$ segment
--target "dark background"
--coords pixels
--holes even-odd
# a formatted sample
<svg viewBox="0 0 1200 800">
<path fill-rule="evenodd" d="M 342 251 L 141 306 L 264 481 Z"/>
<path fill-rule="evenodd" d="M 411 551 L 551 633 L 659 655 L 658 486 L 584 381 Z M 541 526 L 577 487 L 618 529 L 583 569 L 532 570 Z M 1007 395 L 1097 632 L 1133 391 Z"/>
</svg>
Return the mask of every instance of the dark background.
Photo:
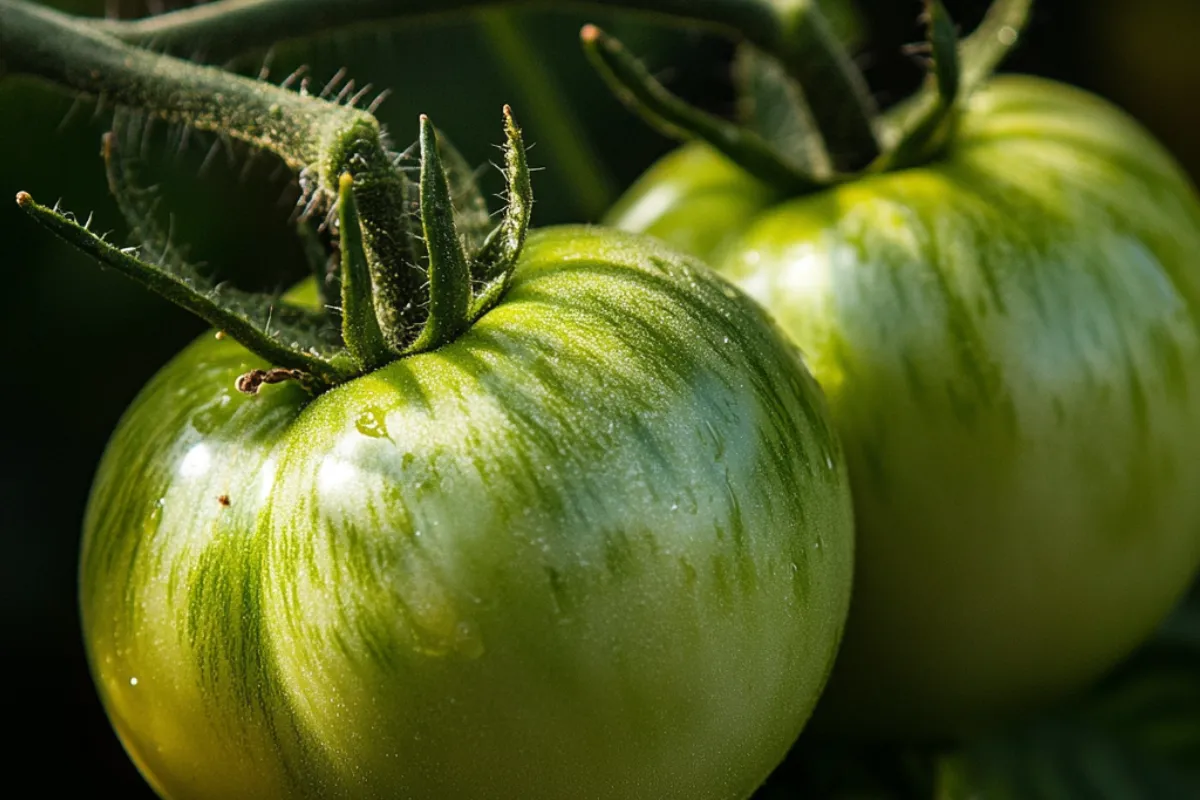
<svg viewBox="0 0 1200 800">
<path fill-rule="evenodd" d="M 76 573 L 80 524 L 93 471 L 118 416 L 144 382 L 203 325 L 72 252 L 5 202 L 0 203 L 0 239 L 10 301 L 0 314 L 4 422 L 0 491 L 0 625 L 3 718 L 18 743 L 3 749 L 9 787 L 31 779 L 49 792 L 82 779 L 90 790 L 110 790 L 126 798 L 151 796 L 108 726 L 88 675 L 77 620 Z M 535 149 L 536 224 L 594 219 L 604 203 L 594 190 L 583 190 L 551 140 L 539 140 L 540 104 L 498 50 L 493 28 L 467 23 L 327 36 L 318 42 L 276 47 L 271 73 L 276 80 L 306 62 L 318 84 L 344 65 L 355 79 L 395 90 L 379 114 L 399 144 L 415 138 L 417 113 L 427 112 L 475 164 L 496 159 L 493 145 L 501 140 L 499 106 L 510 101 Z M 1042 0 L 1021 48 L 1005 68 L 1052 77 L 1092 90 L 1124 107 L 1153 131 L 1194 175 L 1200 177 L 1200 0 Z M 199 176 L 206 147 L 197 145 L 178 158 L 162 158 L 159 171 L 178 236 L 216 273 L 250 287 L 286 286 L 303 272 L 300 252 L 287 223 L 290 199 L 287 177 L 273 174 L 272 164 L 218 158 Z M 97 227 L 125 241 L 120 216 L 107 194 L 98 143 L 110 117 L 83 103 L 71 114 L 72 99 L 24 79 L 0 78 L 0 200 L 22 190 L 80 213 L 95 212 Z M 581 15 L 522 14 L 511 18 L 525 38 L 524 57 L 550 67 L 563 101 L 572 110 L 611 189 L 617 192 L 670 146 L 615 103 L 587 66 L 576 41 Z M 669 86 L 715 111 L 729 112 L 728 43 L 601 16 L 597 20 L 622 37 Z M 864 24 L 846 28 L 882 104 L 896 101 L 920 79 L 919 69 L 900 49 L 920 37 L 917 0 L 856 0 Z M 969 28 L 987 6 L 983 0 L 946 0 L 952 14 Z M 104 0 L 64 0 L 53 5 L 87 15 L 104 13 Z M 118 4 L 125 17 L 147 12 L 140 1 Z M 257 72 L 261 53 L 235 66 Z M 846 8 L 846 0 L 824 0 L 832 14 Z"/>
</svg>

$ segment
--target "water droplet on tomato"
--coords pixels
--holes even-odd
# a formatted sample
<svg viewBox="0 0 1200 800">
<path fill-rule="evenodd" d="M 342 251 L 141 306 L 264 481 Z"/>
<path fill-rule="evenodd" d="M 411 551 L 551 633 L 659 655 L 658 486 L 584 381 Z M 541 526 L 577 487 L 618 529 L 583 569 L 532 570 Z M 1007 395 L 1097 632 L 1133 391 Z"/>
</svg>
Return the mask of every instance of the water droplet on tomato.
<svg viewBox="0 0 1200 800">
<path fill-rule="evenodd" d="M 482 656 L 485 650 L 481 635 L 475 625 L 469 621 L 461 619 L 456 626 L 454 644 L 455 651 L 466 658 L 476 659 Z"/>
<path fill-rule="evenodd" d="M 388 432 L 384 414 L 380 409 L 371 407 L 359 414 L 355 421 L 355 426 L 359 433 L 371 438 L 390 438 Z"/>
</svg>

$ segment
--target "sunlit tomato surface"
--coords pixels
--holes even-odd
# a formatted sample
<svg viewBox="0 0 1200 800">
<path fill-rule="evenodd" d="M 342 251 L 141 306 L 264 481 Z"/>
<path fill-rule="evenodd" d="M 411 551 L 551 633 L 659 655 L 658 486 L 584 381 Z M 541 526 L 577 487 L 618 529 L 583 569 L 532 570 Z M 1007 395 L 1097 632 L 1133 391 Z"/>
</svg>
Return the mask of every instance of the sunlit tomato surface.
<svg viewBox="0 0 1200 800">
<path fill-rule="evenodd" d="M 1200 548 L 1200 216 L 1196 191 L 1161 148 L 1133 121 L 1093 95 L 1036 79 L 1007 76 L 975 95 L 951 150 L 925 167 L 869 177 L 807 197 L 783 201 L 714 152 L 695 145 L 676 152 L 648 172 L 614 211 L 610 220 L 624 228 L 649 232 L 707 259 L 762 303 L 791 335 L 827 394 L 850 464 L 859 537 L 855 597 L 842 655 L 817 719 L 848 732 L 890 735 L 957 732 L 1033 706 L 1096 678 L 1149 634 L 1196 572 Z"/>
<path fill-rule="evenodd" d="M 565 228 L 533 234 L 505 298 L 456 341 L 433 352 L 408 357 L 311 399 L 296 385 L 267 386 L 254 398 L 234 391 L 236 376 L 261 364 L 236 343 L 207 336 L 184 351 L 145 388 L 116 431 L 94 485 L 82 561 L 82 605 L 87 646 L 104 702 L 123 742 L 153 787 L 169 798 L 300 797 L 527 798 L 748 797 L 782 757 L 807 719 L 829 672 L 849 605 L 853 539 L 848 477 L 821 395 L 790 345 L 753 303 L 704 268 L 647 239 L 597 229 Z"/>
</svg>

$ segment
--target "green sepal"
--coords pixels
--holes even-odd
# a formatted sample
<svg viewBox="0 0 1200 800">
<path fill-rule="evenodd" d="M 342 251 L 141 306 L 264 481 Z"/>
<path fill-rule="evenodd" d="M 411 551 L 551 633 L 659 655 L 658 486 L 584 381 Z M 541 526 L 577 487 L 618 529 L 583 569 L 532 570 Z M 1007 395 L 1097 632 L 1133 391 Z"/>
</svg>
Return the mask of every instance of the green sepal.
<svg viewBox="0 0 1200 800">
<path fill-rule="evenodd" d="M 733 72 L 737 93 L 737 109 L 740 123 L 754 131 L 799 172 L 818 176 L 831 174 L 833 169 L 821 135 L 803 95 L 803 88 L 788 73 L 778 59 L 745 42 L 736 49 Z"/>
<path fill-rule="evenodd" d="M 616 40 L 592 24 L 582 28 L 581 37 L 585 51 L 601 76 L 624 104 L 665 135 L 681 140 L 700 139 L 732 160 L 752 175 L 784 192 L 801 193 L 826 187 L 830 180 L 804 171 L 779 154 L 772 145 L 753 130 L 722 119 L 696 108 L 670 92 L 650 75 L 647 69 Z"/>
<path fill-rule="evenodd" d="M 1017 45 L 1028 22 L 1033 0 L 994 0 L 981 24 L 961 43 L 960 58 L 962 65 L 962 86 L 960 92 L 965 97 L 970 95 L 983 83 L 989 79 L 998 66 Z"/>
<path fill-rule="evenodd" d="M 363 243 L 362 230 L 354 194 L 354 180 L 348 172 L 340 178 L 338 205 L 341 261 L 340 287 L 341 293 L 341 318 L 342 336 L 347 348 L 362 371 L 373 370 L 393 360 L 396 355 L 389 347 L 376 316 L 370 268 Z"/>
<path fill-rule="evenodd" d="M 502 220 L 472 258 L 470 267 L 473 296 L 470 313 L 471 319 L 476 319 L 496 303 L 507 286 L 526 239 L 532 214 L 533 196 L 531 180 L 522 134 L 513 117 L 510 106 L 505 105 L 504 112 L 506 138 L 504 171 L 507 185 L 507 203 Z"/>
<path fill-rule="evenodd" d="M 990 78 L 997 67 L 1018 43 L 1029 16 L 1033 0 L 994 0 L 979 27 L 957 44 L 958 79 L 954 92 L 955 111 L 948 114 L 953 117 L 979 87 Z M 937 115 L 947 88 L 943 78 L 937 75 L 937 70 L 949 60 L 946 56 L 938 57 L 939 38 L 945 40 L 945 33 L 938 33 L 937 15 L 930 13 L 930 42 L 934 49 L 934 71 L 921 90 L 888 111 L 882 120 L 889 151 L 897 149 L 932 117 Z M 905 159 L 892 159 L 885 168 L 895 168 L 891 164 Z M 946 20 L 950 19 L 942 7 L 939 15 Z M 884 167 L 882 160 L 875 168 Z"/>
<path fill-rule="evenodd" d="M 855 65 L 848 51 L 824 13 L 818 0 L 770 0 L 769 4 L 775 8 L 781 27 L 779 39 L 773 52 L 793 81 L 804 87 L 805 101 L 822 136 L 835 172 L 856 173 L 874 161 L 881 151 L 878 109 L 862 72 Z"/>
<path fill-rule="evenodd" d="M 340 326 L 341 320 L 341 276 L 338 267 L 339 259 L 328 249 L 310 220 L 302 219 L 295 223 L 296 233 L 300 240 L 304 255 L 315 284 L 319 301 L 324 311 L 329 314 L 332 320 Z"/>
<path fill-rule="evenodd" d="M 272 300 L 266 296 L 212 284 L 200 275 L 174 271 L 167 266 L 149 263 L 136 257 L 137 248 L 119 249 L 60 211 L 36 203 L 29 194 L 23 192 L 17 195 L 17 204 L 39 223 L 72 246 L 208 322 L 272 365 L 301 373 L 308 379 L 299 378 L 310 389 L 319 390 L 353 377 L 354 369 L 341 345 L 330 344 L 326 321 L 306 311 Z"/>
<path fill-rule="evenodd" d="M 349 173 L 353 178 L 353 190 L 364 253 L 369 267 L 375 316 L 388 348 L 395 356 L 409 352 L 424 326 L 429 304 L 422 301 L 427 291 L 425 270 L 420 266 L 419 241 L 413 230 L 411 209 L 416 199 L 414 185 L 394 163 L 395 157 L 385 149 L 378 125 L 373 121 L 354 125 L 337 134 L 321 173 L 337 170 L 332 180 L 339 195 L 342 176 Z M 323 177 L 322 184 L 331 179 Z"/>
<path fill-rule="evenodd" d="M 410 353 L 433 349 L 457 337 L 470 324 L 471 282 L 467 259 L 456 223 L 455 206 L 445 168 L 440 155 L 436 130 L 427 117 L 422 114 L 420 122 L 421 173 L 420 182 L 420 214 L 426 252 L 428 291 L 428 308 L 423 328 L 407 349 Z"/>
<path fill-rule="evenodd" d="M 925 18 L 927 29 L 927 45 L 932 60 L 925 85 L 919 94 L 921 102 L 906 119 L 904 127 L 895 133 L 897 140 L 872 164 L 872 171 L 882 171 L 906 168 L 923 163 L 941 151 L 953 136 L 961 111 L 959 96 L 962 83 L 959 44 L 955 23 L 940 0 L 926 0 Z"/>
</svg>

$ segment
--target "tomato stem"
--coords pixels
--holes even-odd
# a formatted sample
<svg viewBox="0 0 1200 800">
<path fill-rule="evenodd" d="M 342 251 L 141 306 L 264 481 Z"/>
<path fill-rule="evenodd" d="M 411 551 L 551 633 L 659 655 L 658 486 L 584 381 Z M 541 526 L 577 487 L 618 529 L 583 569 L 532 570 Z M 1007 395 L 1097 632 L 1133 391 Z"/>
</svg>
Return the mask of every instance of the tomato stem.
<svg viewBox="0 0 1200 800">
<path fill-rule="evenodd" d="M 256 353 L 282 367 L 312 373 L 313 383 L 327 385 L 416 351 L 439 346 L 461 333 L 472 318 L 496 300 L 523 244 L 531 202 L 523 151 L 513 159 L 515 127 L 508 118 L 510 181 L 518 190 L 489 251 L 481 243 L 471 259 L 484 254 L 478 282 L 489 294 L 474 302 L 472 267 L 455 226 L 456 200 L 487 220 L 486 204 L 473 183 L 454 182 L 459 196 L 454 198 L 431 123 L 421 119 L 422 175 L 419 191 L 404 175 L 378 121 L 369 113 L 218 70 L 135 48 L 59 12 L 13 0 L 0 0 L 0 49 L 8 72 L 37 76 L 67 88 L 108 99 L 123 113 L 129 108 L 243 141 L 274 153 L 299 172 L 301 186 L 308 199 L 306 215 L 342 203 L 342 341 L 330 349 L 310 328 L 308 316 L 316 316 L 327 329 L 331 314 L 308 315 L 264 295 L 218 291 L 172 254 L 168 244 L 159 244 L 152 213 L 138 205 L 139 193 L 130 183 L 128 167 L 109 136 L 105 150 L 114 192 L 135 230 L 147 234 L 158 263 L 148 263 L 103 241 L 69 218 L 28 201 L 23 206 L 60 236 L 221 328 Z M 418 206 L 424 239 L 413 230 L 411 209 Z M 456 163 L 455 176 L 465 171 Z"/>
<path fill-rule="evenodd" d="M 571 7 L 647 14 L 659 20 L 706 28 L 726 36 L 747 39 L 772 52 L 779 43 L 782 30 L 775 0 L 219 0 L 139 20 L 96 20 L 91 24 L 129 43 L 171 48 L 194 48 L 202 45 L 212 58 L 227 57 L 283 40 L 322 34 L 338 28 L 385 21 L 456 17 L 481 9 L 526 6 L 558 9 Z"/>
<path fill-rule="evenodd" d="M 288 0 L 220 0 L 141 20 L 93 23 L 130 43 L 153 43 L 156 47 L 202 46 L 213 56 L 231 55 L 285 39 L 328 32 L 332 29 L 383 20 L 413 20 L 460 15 L 476 10 L 520 6 L 571 7 L 645 14 L 662 21 L 702 28 L 749 43 L 777 58 L 792 78 L 802 84 L 820 131 L 835 145 L 830 152 L 836 169 L 853 170 L 869 164 L 880 152 L 875 127 L 877 111 L 865 81 L 814 0 L 557 0 Z"/>
</svg>

